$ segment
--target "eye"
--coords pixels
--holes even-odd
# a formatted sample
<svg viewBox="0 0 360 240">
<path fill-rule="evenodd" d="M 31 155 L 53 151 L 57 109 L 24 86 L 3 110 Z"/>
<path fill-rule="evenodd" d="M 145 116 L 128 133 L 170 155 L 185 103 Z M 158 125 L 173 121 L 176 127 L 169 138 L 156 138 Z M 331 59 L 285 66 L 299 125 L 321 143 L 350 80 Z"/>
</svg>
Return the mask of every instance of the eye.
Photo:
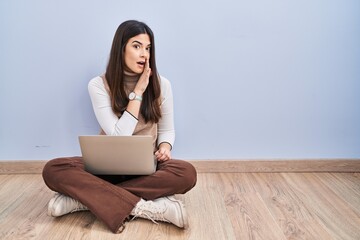
<svg viewBox="0 0 360 240">
<path fill-rule="evenodd" d="M 136 49 L 140 49 L 140 45 L 136 44 L 132 46 Z"/>
<path fill-rule="evenodd" d="M 150 52 L 151 48 L 152 47 L 148 47 L 147 46 L 146 51 Z"/>
</svg>

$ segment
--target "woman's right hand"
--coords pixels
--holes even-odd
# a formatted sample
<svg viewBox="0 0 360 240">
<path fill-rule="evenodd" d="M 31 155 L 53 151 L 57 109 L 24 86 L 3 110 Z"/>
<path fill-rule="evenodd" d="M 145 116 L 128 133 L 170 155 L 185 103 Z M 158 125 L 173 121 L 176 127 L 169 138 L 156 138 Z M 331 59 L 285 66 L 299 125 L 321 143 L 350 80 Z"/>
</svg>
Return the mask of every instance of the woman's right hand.
<svg viewBox="0 0 360 240">
<path fill-rule="evenodd" d="M 137 83 L 135 87 L 134 92 L 138 95 L 142 96 L 145 91 L 147 87 L 149 82 L 149 78 L 151 75 L 151 69 L 149 65 L 149 59 L 146 59 L 145 62 L 144 70 Z"/>
</svg>

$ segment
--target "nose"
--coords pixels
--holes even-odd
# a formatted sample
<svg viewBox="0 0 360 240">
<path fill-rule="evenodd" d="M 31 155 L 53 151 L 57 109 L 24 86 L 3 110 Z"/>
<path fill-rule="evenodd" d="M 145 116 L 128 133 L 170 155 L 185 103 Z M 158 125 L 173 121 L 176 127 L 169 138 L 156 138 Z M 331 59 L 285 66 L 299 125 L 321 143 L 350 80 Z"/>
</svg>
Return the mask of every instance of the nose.
<svg viewBox="0 0 360 240">
<path fill-rule="evenodd" d="M 140 53 L 140 56 L 146 58 L 147 58 L 151 55 L 150 54 L 146 49 L 142 49 Z"/>
</svg>

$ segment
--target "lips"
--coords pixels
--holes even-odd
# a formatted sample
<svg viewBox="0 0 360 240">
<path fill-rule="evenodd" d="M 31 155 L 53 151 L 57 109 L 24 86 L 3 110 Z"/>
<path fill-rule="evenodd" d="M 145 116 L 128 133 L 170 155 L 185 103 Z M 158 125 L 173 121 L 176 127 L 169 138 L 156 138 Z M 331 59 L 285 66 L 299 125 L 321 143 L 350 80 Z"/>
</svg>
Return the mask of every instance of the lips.
<svg viewBox="0 0 360 240">
<path fill-rule="evenodd" d="M 145 65 L 145 62 L 144 61 L 140 61 L 136 63 L 140 65 Z"/>
</svg>

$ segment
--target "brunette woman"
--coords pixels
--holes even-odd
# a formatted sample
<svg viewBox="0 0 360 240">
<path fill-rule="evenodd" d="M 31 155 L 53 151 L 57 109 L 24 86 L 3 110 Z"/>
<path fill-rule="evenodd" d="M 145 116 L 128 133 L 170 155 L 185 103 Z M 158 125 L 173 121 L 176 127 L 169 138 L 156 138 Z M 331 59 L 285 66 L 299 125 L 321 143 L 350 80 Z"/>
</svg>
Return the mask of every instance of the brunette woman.
<svg viewBox="0 0 360 240">
<path fill-rule="evenodd" d="M 173 96 L 170 82 L 159 74 L 156 67 L 155 54 L 155 45 L 153 32 L 146 24 L 135 20 L 123 22 L 118 28 L 114 37 L 109 60 L 105 74 L 94 78 L 87 84 L 95 115 L 102 130 L 102 134 L 123 136 L 138 135 L 151 135 L 153 139 L 154 153 L 158 161 L 157 170 L 154 174 L 146 176 L 104 176 L 90 174 L 86 171 L 81 157 L 56 158 L 48 162 L 43 169 L 43 178 L 48 187 L 56 192 L 48 205 L 48 211 L 49 215 L 56 217 L 77 211 L 89 210 L 108 226 L 115 233 L 121 232 L 130 216 L 143 218 L 155 221 L 169 222 L 180 228 L 188 227 L 187 215 L 183 203 L 174 197 L 175 194 L 184 194 L 196 185 L 196 171 L 192 165 L 185 161 L 172 159 L 171 152 L 175 137 L 173 114 Z"/>
</svg>

